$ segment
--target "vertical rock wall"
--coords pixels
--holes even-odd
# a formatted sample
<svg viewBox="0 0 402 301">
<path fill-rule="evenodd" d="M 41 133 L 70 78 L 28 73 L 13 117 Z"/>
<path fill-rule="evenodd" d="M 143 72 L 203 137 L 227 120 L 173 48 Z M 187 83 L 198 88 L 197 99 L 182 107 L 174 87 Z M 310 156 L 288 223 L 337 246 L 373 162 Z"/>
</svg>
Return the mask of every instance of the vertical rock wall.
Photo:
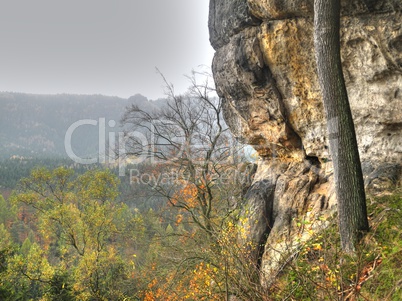
<svg viewBox="0 0 402 301">
<path fill-rule="evenodd" d="M 336 203 L 332 191 L 331 158 L 329 157 L 325 117 L 315 69 L 315 59 L 313 41 L 313 0 L 210 0 L 210 41 L 216 52 L 212 66 L 218 94 L 223 100 L 225 118 L 234 135 L 243 142 L 253 145 L 261 157 L 254 182 L 247 194 L 244 212 L 247 222 L 248 240 L 255 244 L 255 260 L 260 261 L 262 281 L 268 283 L 277 270 L 284 255 L 292 254 L 300 242 L 308 238 L 313 229 L 321 226 L 316 218 L 318 214 L 323 214 Z M 344 72 L 358 137 L 359 148 L 368 187 L 374 191 L 389 188 L 399 183 L 402 163 L 402 2 L 398 0 L 344 0 L 342 4 L 342 55 Z M 309 220 L 308 227 L 300 226 L 300 220 Z"/>
</svg>

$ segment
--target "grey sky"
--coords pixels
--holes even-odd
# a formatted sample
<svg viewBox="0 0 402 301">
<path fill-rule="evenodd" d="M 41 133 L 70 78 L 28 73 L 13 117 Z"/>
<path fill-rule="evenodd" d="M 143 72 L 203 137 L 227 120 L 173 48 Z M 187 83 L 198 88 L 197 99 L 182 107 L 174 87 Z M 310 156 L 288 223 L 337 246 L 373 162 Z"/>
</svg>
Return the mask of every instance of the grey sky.
<svg viewBox="0 0 402 301">
<path fill-rule="evenodd" d="M 163 97 L 163 82 L 155 70 L 156 66 L 175 87 L 177 92 L 183 92 L 188 85 L 183 75 L 188 74 L 199 65 L 210 65 L 213 53 L 209 43 L 207 26 L 208 0 L 0 0 L 0 91 L 9 91 L 52 94 L 57 93 L 100 94 L 128 97 L 137 93 L 141 93 L 151 99 Z"/>
</svg>

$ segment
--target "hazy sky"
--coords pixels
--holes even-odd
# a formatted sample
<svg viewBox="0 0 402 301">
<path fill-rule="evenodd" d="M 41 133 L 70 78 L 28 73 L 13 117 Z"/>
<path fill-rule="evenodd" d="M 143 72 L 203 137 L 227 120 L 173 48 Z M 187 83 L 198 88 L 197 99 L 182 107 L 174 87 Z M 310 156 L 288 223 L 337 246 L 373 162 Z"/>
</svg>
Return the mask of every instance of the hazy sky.
<svg viewBox="0 0 402 301">
<path fill-rule="evenodd" d="M 188 74 L 199 65 L 210 65 L 213 55 L 213 51 L 209 44 L 207 24 L 209 0 L 0 0 L 0 91 L 8 91 L 51 94 L 58 93 L 100 94 L 126 97 L 140 93 L 151 99 L 163 97 L 163 82 L 155 70 L 156 66 L 174 86 L 177 92 L 183 92 L 188 85 L 183 75 Z"/>
</svg>

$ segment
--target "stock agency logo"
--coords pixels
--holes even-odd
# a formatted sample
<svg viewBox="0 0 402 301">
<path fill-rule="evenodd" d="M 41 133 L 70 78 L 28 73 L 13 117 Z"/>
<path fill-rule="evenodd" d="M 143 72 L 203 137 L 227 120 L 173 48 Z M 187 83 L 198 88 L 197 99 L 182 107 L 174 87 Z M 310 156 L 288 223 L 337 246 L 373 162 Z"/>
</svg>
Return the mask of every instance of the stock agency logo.
<svg viewBox="0 0 402 301">
<path fill-rule="evenodd" d="M 127 163 L 126 152 L 126 146 L 128 139 L 135 139 L 142 141 L 143 145 L 147 145 L 147 140 L 144 134 L 137 132 L 124 133 L 123 131 L 114 132 L 116 131 L 106 131 L 106 118 L 99 118 L 98 120 L 88 119 L 79 120 L 73 123 L 66 131 L 64 142 L 65 150 L 69 158 L 79 164 L 94 164 L 98 163 L 103 164 L 118 165 L 119 172 L 119 176 L 125 176 L 125 168 Z M 74 134 L 77 129 L 84 126 L 92 126 L 98 128 L 98 148 L 97 155 L 90 157 L 79 157 L 74 151 L 72 145 L 72 139 Z M 140 156 L 130 160 L 130 164 L 137 164 L 142 162 L 145 158 Z M 115 120 L 110 120 L 108 123 L 109 128 L 114 128 L 116 124 Z"/>
</svg>

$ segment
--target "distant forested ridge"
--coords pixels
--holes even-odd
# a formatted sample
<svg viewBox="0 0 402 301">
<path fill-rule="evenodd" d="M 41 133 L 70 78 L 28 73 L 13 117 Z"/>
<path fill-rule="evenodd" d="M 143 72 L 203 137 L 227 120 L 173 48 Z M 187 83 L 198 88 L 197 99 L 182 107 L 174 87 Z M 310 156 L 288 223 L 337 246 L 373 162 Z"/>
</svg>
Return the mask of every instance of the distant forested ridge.
<svg viewBox="0 0 402 301">
<path fill-rule="evenodd" d="M 65 135 L 69 127 L 77 121 L 89 119 L 99 121 L 100 118 L 105 118 L 106 128 L 106 133 L 113 131 L 118 133 L 120 119 L 125 110 L 125 107 L 131 104 L 147 109 L 157 106 L 159 102 L 165 100 L 150 101 L 145 97 L 138 94 L 127 99 L 117 97 L 98 95 L 72 95 L 68 94 L 48 95 L 40 95 L 16 93 L 0 92 L 0 159 L 7 159 L 14 156 L 27 158 L 40 157 L 67 157 L 64 144 Z M 99 131 L 97 126 L 83 125 L 75 130 L 72 139 L 72 148 L 77 155 L 84 157 L 89 157 L 98 154 Z M 107 124 L 112 120 L 117 124 L 112 128 Z"/>
</svg>

